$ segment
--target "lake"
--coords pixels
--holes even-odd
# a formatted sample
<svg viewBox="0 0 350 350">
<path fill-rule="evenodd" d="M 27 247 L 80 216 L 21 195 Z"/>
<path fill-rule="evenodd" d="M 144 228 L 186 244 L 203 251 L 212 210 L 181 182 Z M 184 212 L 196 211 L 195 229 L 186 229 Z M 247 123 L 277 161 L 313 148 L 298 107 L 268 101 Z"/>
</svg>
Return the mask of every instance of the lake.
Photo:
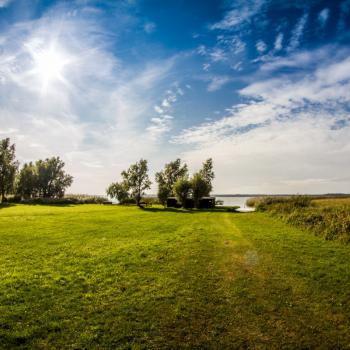
<svg viewBox="0 0 350 350">
<path fill-rule="evenodd" d="M 246 206 L 245 202 L 246 204 L 247 199 L 252 198 L 250 197 L 245 197 L 225 196 L 221 196 L 217 195 L 214 197 L 218 200 L 222 200 L 224 206 L 238 206 L 240 207 L 240 211 L 252 211 L 253 209 Z"/>
</svg>

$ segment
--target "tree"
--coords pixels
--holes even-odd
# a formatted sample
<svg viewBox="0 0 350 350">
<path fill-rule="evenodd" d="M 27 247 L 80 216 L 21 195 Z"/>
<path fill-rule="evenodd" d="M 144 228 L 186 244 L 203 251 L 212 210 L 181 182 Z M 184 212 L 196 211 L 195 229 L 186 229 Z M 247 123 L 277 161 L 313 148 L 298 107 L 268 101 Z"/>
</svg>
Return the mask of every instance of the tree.
<svg viewBox="0 0 350 350">
<path fill-rule="evenodd" d="M 214 179 L 215 175 L 213 169 L 213 163 L 212 158 L 209 158 L 203 163 L 202 168 L 199 172 L 199 176 L 200 174 L 201 176 L 207 184 L 208 185 L 207 192 L 202 196 L 209 196 L 209 195 L 212 190 L 212 180 Z"/>
<path fill-rule="evenodd" d="M 15 159 L 15 144 L 10 144 L 10 138 L 6 138 L 0 141 L 0 191 L 2 203 L 5 199 L 6 200 L 5 196 L 13 190 L 15 178 L 18 167 L 18 163 Z"/>
<path fill-rule="evenodd" d="M 42 160 L 38 160 L 35 164 L 37 176 L 37 187 L 38 195 L 46 198 L 50 198 L 55 197 L 59 198 L 63 197 L 66 189 L 71 185 L 73 181 L 73 177 L 65 173 L 63 169 L 65 164 L 59 157 L 53 157 Z"/>
<path fill-rule="evenodd" d="M 24 164 L 18 175 L 16 189 L 16 193 L 22 197 L 28 199 L 34 197 L 38 194 L 38 178 L 36 166 L 31 162 Z"/>
<path fill-rule="evenodd" d="M 126 201 L 129 197 L 129 189 L 127 184 L 124 180 L 123 182 L 117 182 L 113 183 L 107 188 L 106 192 L 108 196 L 112 198 L 116 198 L 120 204 L 122 204 L 126 202 Z"/>
<path fill-rule="evenodd" d="M 174 192 L 177 199 L 181 204 L 184 208 L 186 205 L 186 201 L 188 197 L 192 187 L 192 185 L 190 181 L 186 179 L 182 178 L 179 178 L 175 183 L 173 187 Z"/>
<path fill-rule="evenodd" d="M 206 181 L 201 173 L 196 173 L 191 180 L 192 193 L 194 202 L 196 208 L 199 208 L 199 202 L 202 197 L 207 196 L 210 192 L 210 188 L 208 182 Z"/>
<path fill-rule="evenodd" d="M 186 164 L 181 165 L 181 159 L 176 159 L 176 160 L 169 163 L 165 165 L 164 169 L 161 171 L 156 173 L 155 177 L 158 184 L 158 197 L 161 203 L 164 204 L 169 196 L 174 195 L 173 188 L 175 182 L 179 179 L 188 177 L 188 169 Z"/>
<path fill-rule="evenodd" d="M 167 200 L 171 194 L 171 191 L 164 185 L 159 185 L 158 188 L 157 196 L 161 204 L 165 206 L 167 201 Z"/>
<path fill-rule="evenodd" d="M 147 160 L 141 159 L 140 161 L 135 163 L 130 166 L 128 170 L 122 172 L 121 174 L 124 180 L 131 192 L 131 196 L 135 199 L 137 205 L 140 206 L 140 202 L 145 190 L 149 189 L 151 185 L 151 182 L 148 175 L 148 167 Z"/>
</svg>

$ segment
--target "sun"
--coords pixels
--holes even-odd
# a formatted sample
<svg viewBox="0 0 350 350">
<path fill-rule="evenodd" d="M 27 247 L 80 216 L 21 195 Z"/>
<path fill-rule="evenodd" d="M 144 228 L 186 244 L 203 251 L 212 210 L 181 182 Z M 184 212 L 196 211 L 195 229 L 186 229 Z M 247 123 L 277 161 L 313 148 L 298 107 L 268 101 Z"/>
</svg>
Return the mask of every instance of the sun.
<svg viewBox="0 0 350 350">
<path fill-rule="evenodd" d="M 61 57 L 59 53 L 54 51 L 53 49 L 49 49 L 40 53 L 37 57 L 35 63 L 38 71 L 42 79 L 47 81 L 54 80 L 60 80 L 62 77 L 62 75 L 65 64 L 63 57 Z"/>
<path fill-rule="evenodd" d="M 70 60 L 67 54 L 65 54 L 63 50 L 54 45 L 50 45 L 50 46 L 46 48 L 42 48 L 38 49 L 31 53 L 33 61 L 33 67 L 32 74 L 37 77 L 41 85 L 41 90 L 45 92 L 53 85 L 59 82 L 66 83 L 66 80 L 64 75 L 66 67 L 69 64 Z"/>
</svg>

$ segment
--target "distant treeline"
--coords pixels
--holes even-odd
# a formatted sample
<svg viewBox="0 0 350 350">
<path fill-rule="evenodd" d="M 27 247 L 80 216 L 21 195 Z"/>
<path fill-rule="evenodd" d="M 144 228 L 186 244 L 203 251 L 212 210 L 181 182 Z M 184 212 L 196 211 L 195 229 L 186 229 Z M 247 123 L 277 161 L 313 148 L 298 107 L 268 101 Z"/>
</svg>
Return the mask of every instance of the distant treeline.
<svg viewBox="0 0 350 350">
<path fill-rule="evenodd" d="M 107 199 L 70 197 L 63 200 L 66 189 L 70 187 L 73 181 L 73 177 L 65 172 L 64 168 L 65 164 L 59 157 L 53 157 L 26 163 L 20 168 L 15 153 L 15 144 L 11 144 L 10 138 L 0 139 L 0 193 L 2 202 L 7 201 L 7 196 L 11 195 L 13 201 L 18 201 L 34 203 L 70 203 L 101 202 Z M 213 163 L 210 157 L 203 164 L 201 169 L 190 177 L 187 164 L 182 164 L 181 160 L 177 159 L 165 165 L 164 169 L 156 173 L 155 179 L 158 185 L 158 191 L 157 195 L 159 203 L 165 205 L 169 197 L 175 196 L 181 205 L 185 206 L 188 198 L 192 198 L 197 209 L 200 201 L 204 197 L 209 195 L 212 189 L 212 182 L 214 178 Z M 140 206 L 146 190 L 150 189 L 151 183 L 148 173 L 148 163 L 146 159 L 142 159 L 121 172 L 122 180 L 111 184 L 106 191 L 108 196 L 116 199 L 122 204 L 135 203 Z"/>
</svg>

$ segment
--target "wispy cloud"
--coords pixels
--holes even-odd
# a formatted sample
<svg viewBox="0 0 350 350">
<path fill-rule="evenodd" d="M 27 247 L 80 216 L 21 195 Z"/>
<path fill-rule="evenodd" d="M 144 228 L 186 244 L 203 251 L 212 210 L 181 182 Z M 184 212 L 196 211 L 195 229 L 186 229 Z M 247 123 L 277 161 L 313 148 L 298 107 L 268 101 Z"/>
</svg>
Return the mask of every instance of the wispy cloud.
<svg viewBox="0 0 350 350">
<path fill-rule="evenodd" d="M 263 53 L 267 50 L 267 46 L 264 41 L 261 40 L 256 43 L 256 48 L 259 53 Z"/>
<path fill-rule="evenodd" d="M 211 92 L 216 91 L 223 87 L 223 86 L 229 82 L 230 82 L 231 78 L 228 76 L 213 76 L 209 78 L 209 84 L 207 88 L 208 91 Z"/>
<path fill-rule="evenodd" d="M 131 68 L 127 66 L 109 50 L 110 40 L 110 33 L 100 26 L 91 13 L 72 16 L 65 6 L 52 9 L 40 19 L 19 23 L 2 33 L 0 78 L 0 125 L 7 125 L 0 130 L 7 133 L 16 142 L 18 156 L 21 162 L 59 154 L 66 162 L 68 170 L 78 180 L 73 184 L 72 191 L 102 193 L 107 183 L 132 160 L 152 154 L 156 151 L 156 144 L 150 139 L 145 143 L 138 142 L 144 135 L 144 131 L 149 121 L 148 116 L 154 113 L 155 96 L 158 92 L 160 83 L 165 81 L 175 62 L 172 58 L 145 62 Z M 42 60 L 35 55 L 46 55 L 51 60 Z M 118 159 L 118 168 L 112 165 Z M 93 173 L 86 168 L 94 168 Z M 154 119 L 155 124 L 160 122 Z"/>
<path fill-rule="evenodd" d="M 334 182 L 334 173 L 346 171 L 350 171 L 350 165 L 345 165 L 350 151 L 349 126 L 350 114 L 347 107 L 350 101 L 350 62 L 349 58 L 335 59 L 330 57 L 305 77 L 296 73 L 288 77 L 268 78 L 251 84 L 240 90 L 241 96 L 247 99 L 246 103 L 234 106 L 222 118 L 183 130 L 180 134 L 173 138 L 173 142 L 188 145 L 189 149 L 182 156 L 194 164 L 205 155 L 211 155 L 216 161 L 216 165 L 220 170 L 220 178 L 216 183 L 216 191 L 231 186 L 233 192 L 235 187 L 226 180 L 225 176 L 231 179 L 230 174 L 235 174 L 235 185 L 242 191 L 246 187 L 250 191 L 264 192 L 264 188 L 277 192 L 286 191 L 286 187 L 291 192 L 309 192 L 340 191 L 345 182 Z M 315 179 L 315 173 L 324 173 L 324 181 L 306 181 L 306 179 Z M 303 174 L 295 170 L 303 166 Z"/>
<path fill-rule="evenodd" d="M 0 8 L 4 8 L 8 6 L 13 0 L 0 0 Z"/>
<path fill-rule="evenodd" d="M 226 12 L 222 20 L 209 26 L 211 30 L 228 30 L 237 29 L 237 27 L 250 21 L 251 18 L 256 14 L 257 14 L 266 1 L 263 0 L 251 0 L 247 1 L 234 1 L 232 4 L 232 9 Z"/>
<path fill-rule="evenodd" d="M 172 121 L 174 117 L 168 113 L 172 113 L 172 108 L 173 104 L 177 101 L 179 97 L 185 94 L 184 90 L 178 85 L 177 81 L 172 87 L 165 92 L 165 96 L 160 104 L 161 105 L 155 105 L 154 108 L 155 112 L 159 115 L 156 117 L 152 117 L 149 124 L 146 129 L 150 136 L 152 140 L 158 141 L 165 133 L 169 132 L 172 128 Z"/>
<path fill-rule="evenodd" d="M 148 34 L 149 34 L 153 33 L 156 29 L 156 24 L 152 22 L 149 22 L 145 23 L 143 27 L 145 32 Z"/>
<path fill-rule="evenodd" d="M 288 48 L 288 51 L 291 51 L 295 49 L 299 46 L 301 40 L 304 32 L 304 29 L 306 25 L 308 18 L 308 13 L 305 13 L 299 20 L 294 29 L 292 33 Z"/>
<path fill-rule="evenodd" d="M 284 36 L 283 33 L 279 33 L 276 38 L 275 41 L 274 45 L 274 49 L 277 51 L 281 50 L 283 46 L 283 40 Z"/>
<path fill-rule="evenodd" d="M 330 11 L 329 10 L 328 8 L 324 8 L 318 15 L 318 21 L 320 22 L 321 26 L 325 26 L 328 20 Z"/>
</svg>

